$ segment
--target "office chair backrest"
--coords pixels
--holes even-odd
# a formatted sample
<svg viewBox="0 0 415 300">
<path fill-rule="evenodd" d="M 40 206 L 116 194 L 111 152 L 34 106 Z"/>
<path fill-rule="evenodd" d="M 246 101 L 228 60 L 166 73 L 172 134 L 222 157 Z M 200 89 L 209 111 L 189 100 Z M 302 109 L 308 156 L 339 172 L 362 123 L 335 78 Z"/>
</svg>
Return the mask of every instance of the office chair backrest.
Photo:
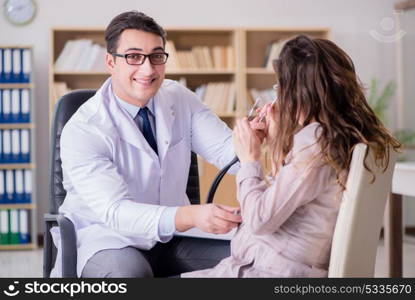
<svg viewBox="0 0 415 300">
<path fill-rule="evenodd" d="M 66 192 L 62 184 L 63 177 L 62 172 L 60 152 L 60 139 L 63 127 L 73 114 L 77 111 L 79 107 L 96 93 L 96 90 L 75 90 L 61 97 L 55 108 L 51 137 L 51 156 L 50 189 L 49 198 L 50 196 L 50 212 L 54 214 L 58 213 L 58 209 L 65 199 Z"/>
<path fill-rule="evenodd" d="M 393 172 L 397 154 L 391 149 L 389 164 L 385 172 L 382 172 L 384 168 L 376 166 L 372 151 L 370 151 L 366 161 L 368 166 L 376 175 L 375 181 L 371 184 L 372 175 L 363 165 L 367 149 L 367 145 L 359 144 L 354 148 L 345 190 L 343 195 L 339 213 L 335 228 L 332 245 L 328 277 L 373 277 L 377 250 L 382 223 L 387 199 L 390 192 Z"/>
<path fill-rule="evenodd" d="M 50 213 L 54 214 L 58 213 L 58 209 L 65 199 L 66 192 L 62 184 L 63 177 L 62 173 L 60 151 L 60 139 L 63 127 L 80 106 L 95 94 L 96 90 L 75 90 L 63 96 L 56 105 L 52 130 L 51 140 L 52 150 L 51 155 L 50 190 Z M 186 192 L 192 204 L 199 204 L 199 182 L 197 160 L 196 154 L 192 153 L 191 156 L 191 164 L 189 172 L 189 177 Z"/>
</svg>

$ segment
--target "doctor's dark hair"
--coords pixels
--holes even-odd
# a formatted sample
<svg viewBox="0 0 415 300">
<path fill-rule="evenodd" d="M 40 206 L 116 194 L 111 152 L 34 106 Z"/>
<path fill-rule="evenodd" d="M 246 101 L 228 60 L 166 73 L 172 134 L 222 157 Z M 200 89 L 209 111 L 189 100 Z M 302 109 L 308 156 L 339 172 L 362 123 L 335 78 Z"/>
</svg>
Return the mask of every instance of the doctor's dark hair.
<svg viewBox="0 0 415 300">
<path fill-rule="evenodd" d="M 272 158 L 276 171 L 281 166 L 285 158 L 293 146 L 293 138 L 299 127 L 300 118 L 303 118 L 303 127 L 314 121 L 320 123 L 321 133 L 317 139 L 325 163 L 329 164 L 335 170 L 339 184 L 344 188 L 348 169 L 351 161 L 354 146 L 359 143 L 365 143 L 374 154 L 376 164 L 386 169 L 389 163 L 389 149 L 399 150 L 400 144 L 385 127 L 368 104 L 365 97 L 363 87 L 356 74 L 353 62 L 349 56 L 334 43 L 325 39 L 311 38 L 301 35 L 290 40 L 284 45 L 279 57 L 273 64 L 277 75 L 278 91 L 278 99 L 276 107 L 277 120 L 281 125 L 276 137 L 272 137 L 271 148 L 273 152 Z M 365 168 L 374 175 L 365 161 Z"/>
<path fill-rule="evenodd" d="M 160 25 L 156 23 L 154 19 L 144 14 L 144 13 L 133 10 L 133 11 L 124 12 L 114 17 L 106 29 L 105 34 L 105 39 L 107 48 L 107 52 L 111 54 L 116 52 L 118 46 L 118 42 L 119 38 L 124 30 L 129 29 L 134 29 L 155 34 L 161 37 L 163 41 L 163 45 L 165 45 L 166 37 L 166 32 Z"/>
</svg>

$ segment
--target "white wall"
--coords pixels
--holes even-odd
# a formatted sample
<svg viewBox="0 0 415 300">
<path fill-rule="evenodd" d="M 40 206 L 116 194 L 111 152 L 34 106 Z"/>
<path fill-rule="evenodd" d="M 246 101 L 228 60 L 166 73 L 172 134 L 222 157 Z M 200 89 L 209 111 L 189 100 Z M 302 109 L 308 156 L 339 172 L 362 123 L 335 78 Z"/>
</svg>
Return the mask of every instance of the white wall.
<svg viewBox="0 0 415 300">
<path fill-rule="evenodd" d="M 382 28 L 381 23 L 384 18 L 393 18 L 393 5 L 396 0 L 310 0 L 262 0 L 248 1 L 212 0 L 206 1 L 184 0 L 165 1 L 157 0 L 148 1 L 126 0 L 121 1 L 93 0 L 36 0 L 39 12 L 33 22 L 26 26 L 20 27 L 13 26 L 5 20 L 2 12 L 0 19 L 0 45 L 21 44 L 34 46 L 34 66 L 36 90 L 35 91 L 37 123 L 36 131 L 37 137 L 36 155 L 39 211 L 39 232 L 43 231 L 42 216 L 48 206 L 49 134 L 48 119 L 48 64 L 50 28 L 60 26 L 106 26 L 114 16 L 121 12 L 133 9 L 142 11 L 156 19 L 163 26 L 326 26 L 332 29 L 332 39 L 350 55 L 354 61 L 359 75 L 364 83 L 368 84 L 373 76 L 379 77 L 383 83 L 396 77 L 395 62 L 395 44 L 379 42 L 370 35 L 371 29 L 383 34 L 391 34 Z"/>
</svg>

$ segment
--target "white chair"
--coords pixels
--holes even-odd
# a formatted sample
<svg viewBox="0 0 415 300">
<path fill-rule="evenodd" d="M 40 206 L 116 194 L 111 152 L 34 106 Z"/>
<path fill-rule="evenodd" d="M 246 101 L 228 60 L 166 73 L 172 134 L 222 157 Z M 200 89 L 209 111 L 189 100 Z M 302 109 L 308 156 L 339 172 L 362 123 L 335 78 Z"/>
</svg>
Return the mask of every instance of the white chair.
<svg viewBox="0 0 415 300">
<path fill-rule="evenodd" d="M 333 238 L 329 268 L 328 273 L 328 277 L 373 277 L 377 250 L 384 214 L 387 199 L 390 193 L 393 172 L 396 159 L 396 152 L 391 149 L 389 164 L 385 172 L 380 168 L 375 165 L 373 154 L 371 150 L 366 161 L 371 170 L 374 171 L 376 178 L 372 184 L 372 174 L 365 169 L 363 164 L 367 148 L 365 144 L 359 144 L 354 148 L 345 190 L 343 195 L 338 217 L 336 224 Z"/>
</svg>

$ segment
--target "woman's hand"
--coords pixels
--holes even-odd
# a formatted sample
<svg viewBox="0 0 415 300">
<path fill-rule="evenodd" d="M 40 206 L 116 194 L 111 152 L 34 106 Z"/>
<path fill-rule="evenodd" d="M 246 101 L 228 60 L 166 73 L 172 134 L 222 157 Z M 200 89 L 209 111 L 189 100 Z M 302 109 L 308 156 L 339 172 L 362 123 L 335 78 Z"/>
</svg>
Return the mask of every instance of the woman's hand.
<svg viewBox="0 0 415 300">
<path fill-rule="evenodd" d="M 250 127 L 252 128 L 259 139 L 261 144 L 262 144 L 266 136 L 266 133 L 267 129 L 264 120 L 260 120 L 262 119 L 261 115 L 262 109 L 257 109 L 257 111 L 259 115 L 250 121 L 249 122 Z"/>
<path fill-rule="evenodd" d="M 271 140 L 275 139 L 276 136 L 279 128 L 279 123 L 277 117 L 277 113 L 275 105 L 267 104 L 263 107 L 263 112 L 262 112 L 266 122 L 266 134 L 268 147 Z"/>
<path fill-rule="evenodd" d="M 261 151 L 260 147 L 262 142 L 260 138 L 251 127 L 249 122 L 247 118 L 240 119 L 242 120 L 237 120 L 233 135 L 233 140 L 235 151 L 241 163 L 257 161 L 260 159 Z"/>
</svg>

